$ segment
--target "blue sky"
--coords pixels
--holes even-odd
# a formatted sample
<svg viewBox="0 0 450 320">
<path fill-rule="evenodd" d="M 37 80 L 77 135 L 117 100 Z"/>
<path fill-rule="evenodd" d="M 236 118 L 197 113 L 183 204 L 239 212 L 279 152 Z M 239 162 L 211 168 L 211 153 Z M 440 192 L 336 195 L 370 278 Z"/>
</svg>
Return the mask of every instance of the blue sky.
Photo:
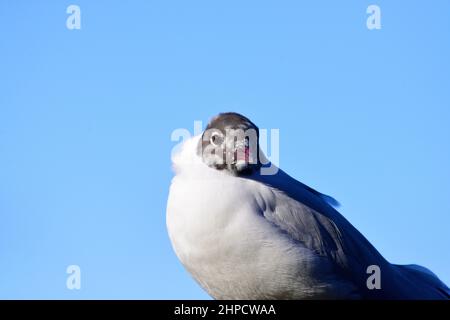
<svg viewBox="0 0 450 320">
<path fill-rule="evenodd" d="M 339 211 L 367 237 L 391 263 L 418 263 L 431 269 L 449 285 L 450 201 L 450 2 L 446 1 L 343 1 L 38 1 L 0 1 L 0 298 L 51 298 L 198 299 L 209 298 L 184 270 L 173 253 L 165 228 L 165 207 L 172 173 L 170 168 L 171 132 L 179 127 L 193 130 L 194 120 L 206 121 L 220 111 L 237 111 L 246 115 L 262 128 L 280 129 L 280 166 L 297 179 L 337 198 L 343 204 Z M 366 29 L 366 9 L 371 4 L 380 5 L 382 30 Z M 81 290 L 66 289 L 66 266 L 74 264 L 81 267 Z M 66 9 L 71 3 L 81 7 L 81 30 L 66 29 Z"/>
</svg>

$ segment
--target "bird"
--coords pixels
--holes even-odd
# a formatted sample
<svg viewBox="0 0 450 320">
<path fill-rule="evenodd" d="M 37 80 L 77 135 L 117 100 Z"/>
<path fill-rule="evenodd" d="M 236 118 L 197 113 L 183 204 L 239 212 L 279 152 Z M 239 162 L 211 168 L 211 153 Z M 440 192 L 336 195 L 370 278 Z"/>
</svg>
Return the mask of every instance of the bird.
<svg viewBox="0 0 450 320">
<path fill-rule="evenodd" d="M 170 187 L 166 211 L 166 226 L 174 252 L 185 268 L 205 291 L 214 299 L 241 300 L 269 300 L 380 299 L 385 300 L 450 299 L 450 290 L 436 275 L 426 268 L 418 265 L 399 265 L 388 262 L 366 238 L 338 211 L 338 202 L 333 198 L 321 193 L 293 178 L 268 160 L 259 146 L 259 128 L 245 116 L 234 112 L 225 112 L 213 117 L 203 132 L 184 141 L 179 151 L 171 158 L 174 174 Z M 262 171 L 268 166 L 276 167 L 268 174 Z M 376 273 L 379 278 L 370 277 Z"/>
</svg>

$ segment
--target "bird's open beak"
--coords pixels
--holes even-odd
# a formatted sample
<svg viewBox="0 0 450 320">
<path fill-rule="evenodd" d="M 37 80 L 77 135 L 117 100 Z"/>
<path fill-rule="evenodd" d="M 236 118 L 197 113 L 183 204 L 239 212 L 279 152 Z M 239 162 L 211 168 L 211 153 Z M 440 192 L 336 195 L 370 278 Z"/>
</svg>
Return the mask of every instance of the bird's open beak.
<svg viewBox="0 0 450 320">
<path fill-rule="evenodd" d="M 236 149 L 235 154 L 235 158 L 237 162 L 242 162 L 249 163 L 250 155 L 250 151 L 248 146 L 243 146 L 245 147 Z"/>
</svg>

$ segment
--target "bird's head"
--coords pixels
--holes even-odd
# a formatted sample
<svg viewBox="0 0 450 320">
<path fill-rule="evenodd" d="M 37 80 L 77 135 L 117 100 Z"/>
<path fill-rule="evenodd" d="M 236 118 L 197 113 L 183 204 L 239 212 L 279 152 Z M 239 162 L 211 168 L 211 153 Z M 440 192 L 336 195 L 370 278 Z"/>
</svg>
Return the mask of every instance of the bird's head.
<svg viewBox="0 0 450 320">
<path fill-rule="evenodd" d="M 198 154 L 204 163 L 210 167 L 219 170 L 225 170 L 234 175 L 246 175 L 250 174 L 261 166 L 258 155 L 259 153 L 259 130 L 257 126 L 244 116 L 237 113 L 228 112 L 230 113 L 221 113 L 212 119 L 203 133 L 198 146 Z"/>
</svg>

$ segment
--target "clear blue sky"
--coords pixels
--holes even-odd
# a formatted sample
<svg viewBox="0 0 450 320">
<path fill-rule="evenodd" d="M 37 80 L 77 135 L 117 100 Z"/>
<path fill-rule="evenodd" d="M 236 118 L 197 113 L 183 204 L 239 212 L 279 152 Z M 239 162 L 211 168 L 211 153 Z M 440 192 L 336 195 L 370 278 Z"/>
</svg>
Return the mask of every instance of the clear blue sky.
<svg viewBox="0 0 450 320">
<path fill-rule="evenodd" d="M 206 121 L 220 111 L 236 111 L 245 114 L 262 128 L 280 128 L 280 166 L 294 177 L 341 201 L 341 211 L 392 263 L 418 263 L 431 269 L 450 285 L 450 140 L 450 1 L 316 1 L 167 1 L 0 1 L 0 298 L 115 298 L 182 299 L 209 298 L 182 268 L 171 248 L 165 225 L 165 208 L 171 176 L 170 153 L 174 144 L 169 137 L 175 128 L 193 129 L 194 120 Z M 366 7 L 372 3 L 381 7 L 382 30 L 366 29 Z M 66 289 L 66 266 L 73 264 L 81 266 L 81 291 Z M 72 3 L 81 7 L 81 30 L 66 29 L 66 7 Z"/>
</svg>

